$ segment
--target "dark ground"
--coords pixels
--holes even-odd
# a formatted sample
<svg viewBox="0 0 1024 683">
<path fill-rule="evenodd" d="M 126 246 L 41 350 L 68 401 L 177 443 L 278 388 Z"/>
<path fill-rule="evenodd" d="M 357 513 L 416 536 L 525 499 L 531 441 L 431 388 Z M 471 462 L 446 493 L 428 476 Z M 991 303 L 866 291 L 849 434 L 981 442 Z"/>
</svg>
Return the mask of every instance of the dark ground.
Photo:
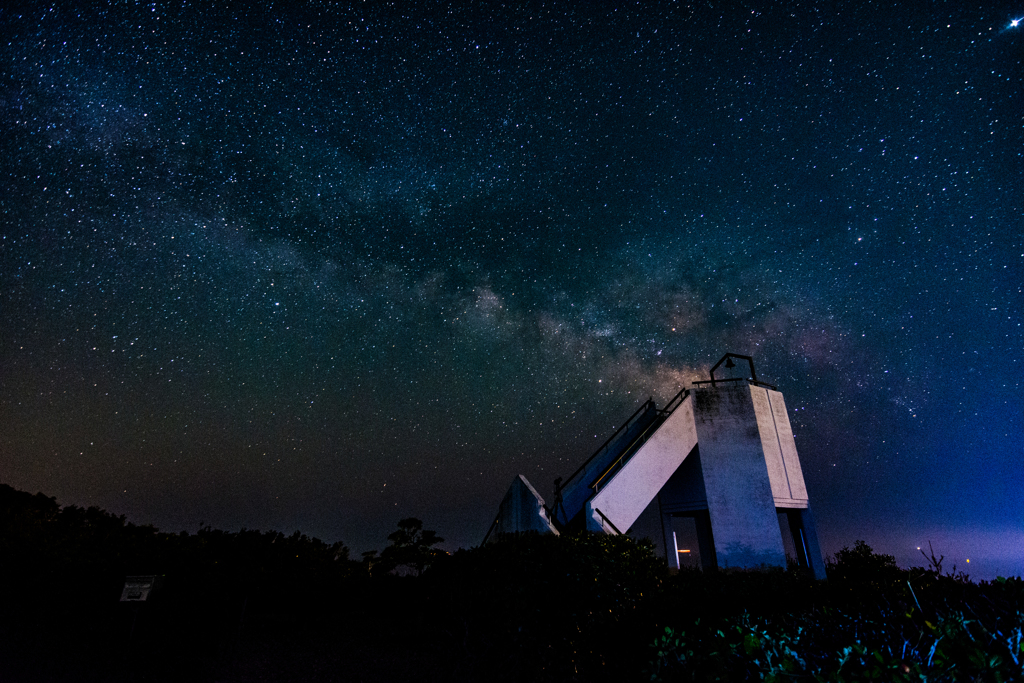
<svg viewBox="0 0 1024 683">
<path fill-rule="evenodd" d="M 346 548 L 296 534 L 202 530 L 195 534 L 163 534 L 150 527 L 137 527 L 97 509 L 60 508 L 54 500 L 0 486 L 0 680 L 30 683 L 109 681 L 483 681 L 781 680 L 1010 681 L 1024 677 L 1024 583 L 1019 578 L 976 584 L 933 563 L 930 569 L 905 570 L 860 542 L 832 558 L 828 582 L 815 582 L 798 570 L 669 574 L 649 544 L 608 536 L 518 536 L 449 556 L 432 550 L 429 532 L 392 536 L 392 544 L 371 562 L 349 560 Z M 161 574 L 161 584 L 147 602 L 119 602 L 126 575 Z M 401 557 L 406 565 L 389 574 L 388 558 Z M 417 577 L 416 552 L 430 565 Z"/>
</svg>

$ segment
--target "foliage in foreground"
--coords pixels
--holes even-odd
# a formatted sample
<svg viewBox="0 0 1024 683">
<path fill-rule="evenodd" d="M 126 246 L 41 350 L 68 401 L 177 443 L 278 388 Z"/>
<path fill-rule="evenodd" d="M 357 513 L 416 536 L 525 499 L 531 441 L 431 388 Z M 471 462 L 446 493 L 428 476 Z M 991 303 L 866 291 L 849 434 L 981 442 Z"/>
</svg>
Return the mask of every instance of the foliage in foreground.
<svg viewBox="0 0 1024 683">
<path fill-rule="evenodd" d="M 1024 681 L 1024 582 L 1018 577 L 974 584 L 962 574 L 941 574 L 941 561 L 933 560 L 932 569 L 901 570 L 890 556 L 874 554 L 867 545 L 859 541 L 854 549 L 844 548 L 829 566 L 830 583 L 822 589 L 823 602 L 800 610 L 769 614 L 744 613 L 723 618 L 700 618 L 685 626 L 678 624 L 665 626 L 652 645 L 651 680 L 694 681 L 865 681 L 874 680 L 915 682 L 990 681 Z"/>
<path fill-rule="evenodd" d="M 530 534 L 506 537 L 499 542 L 459 552 L 426 574 L 426 591 L 436 603 L 439 624 L 461 656 L 457 670 L 473 681 L 485 676 L 490 680 L 603 680 L 608 678 L 629 679 L 643 668 L 644 649 L 652 634 L 647 608 L 656 600 L 666 574 L 663 560 L 655 556 L 650 542 L 635 542 L 629 538 L 587 534 L 557 537 Z"/>
<path fill-rule="evenodd" d="M 246 681 L 250 680 L 663 681 L 1001 681 L 1024 680 L 1022 641 L 1024 582 L 1017 578 L 972 584 L 963 574 L 943 573 L 934 557 L 931 569 L 905 570 L 862 543 L 840 551 L 829 566 L 829 582 L 815 582 L 799 571 L 710 572 L 688 571 L 670 574 L 649 543 L 611 536 L 514 536 L 449 556 L 435 548 L 439 538 L 414 519 L 402 520 L 387 549 L 356 562 L 342 544 L 327 544 L 300 534 L 250 531 L 231 533 L 205 528 L 194 534 L 167 534 L 130 524 L 101 510 L 58 506 L 53 499 L 0 487 L 0 679 L 26 681 Z M 165 586 L 145 604 L 117 603 L 126 574 L 166 574 Z"/>
<path fill-rule="evenodd" d="M 655 641 L 651 680 L 761 680 L 773 682 L 798 680 L 817 681 L 1020 681 L 1023 675 L 1022 620 L 1019 616 L 992 630 L 978 620 L 967 619 L 961 611 L 938 615 L 934 624 L 926 620 L 919 624 L 912 613 L 892 622 L 879 622 L 839 610 L 823 610 L 818 614 L 771 618 L 744 616 L 728 620 L 717 629 L 702 628 L 698 621 L 689 631 L 665 626 L 665 632 Z"/>
</svg>

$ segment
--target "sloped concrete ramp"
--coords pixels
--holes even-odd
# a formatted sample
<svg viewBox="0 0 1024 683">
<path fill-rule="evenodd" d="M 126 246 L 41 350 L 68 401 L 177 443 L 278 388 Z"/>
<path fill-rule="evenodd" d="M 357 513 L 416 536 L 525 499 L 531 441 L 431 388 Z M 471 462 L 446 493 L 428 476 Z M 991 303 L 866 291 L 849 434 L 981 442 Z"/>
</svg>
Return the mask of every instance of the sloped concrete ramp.
<svg viewBox="0 0 1024 683">
<path fill-rule="evenodd" d="M 688 395 L 647 441 L 625 464 L 586 504 L 586 520 L 588 530 L 606 533 L 625 533 L 653 500 L 697 444 L 697 435 L 694 418 L 692 397 Z"/>
</svg>

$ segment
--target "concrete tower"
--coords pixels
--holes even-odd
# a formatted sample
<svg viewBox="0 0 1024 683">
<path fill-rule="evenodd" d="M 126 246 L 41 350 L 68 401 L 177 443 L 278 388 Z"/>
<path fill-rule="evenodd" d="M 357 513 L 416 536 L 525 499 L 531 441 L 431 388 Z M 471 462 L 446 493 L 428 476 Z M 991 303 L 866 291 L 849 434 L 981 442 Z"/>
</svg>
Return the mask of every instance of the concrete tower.
<svg viewBox="0 0 1024 683">
<path fill-rule="evenodd" d="M 649 399 L 582 465 L 565 481 L 557 480 L 553 504 L 549 509 L 523 476 L 513 484 L 491 529 L 585 528 L 598 533 L 625 534 L 656 499 L 669 566 L 682 567 L 682 552 L 699 555 L 702 568 L 731 567 L 787 566 L 787 557 L 811 570 L 816 578 L 826 578 L 796 447 L 782 394 L 774 387 L 757 380 L 751 357 L 727 353 L 711 370 L 709 380 L 694 383 L 693 390 L 682 390 L 661 410 Z M 733 358 L 748 362 L 751 376 L 716 380 L 715 373 L 722 364 L 734 369 Z M 680 549 L 675 527 L 684 522 L 693 533 L 687 544 L 696 547 Z M 529 502 L 530 512 L 523 517 L 524 505 L 509 505 L 510 497 Z M 524 483 L 532 495 L 523 494 Z"/>
</svg>

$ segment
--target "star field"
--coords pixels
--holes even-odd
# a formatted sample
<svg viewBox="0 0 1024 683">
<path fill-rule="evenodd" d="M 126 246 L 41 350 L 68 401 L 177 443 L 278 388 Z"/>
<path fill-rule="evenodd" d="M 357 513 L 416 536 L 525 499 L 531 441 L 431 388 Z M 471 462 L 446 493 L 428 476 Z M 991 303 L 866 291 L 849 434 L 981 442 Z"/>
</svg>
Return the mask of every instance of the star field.
<svg viewBox="0 0 1024 683">
<path fill-rule="evenodd" d="M 418 516 L 456 547 L 478 544 L 509 481 L 521 471 L 547 496 L 554 477 L 567 475 L 648 395 L 664 402 L 728 351 L 753 355 L 759 374 L 784 391 L 826 552 L 863 538 L 907 564 L 929 538 L 983 576 L 1022 571 L 1022 315 L 1024 260 L 1021 8 L 1009 3 L 747 3 L 526 4 L 326 3 L 267 5 L 25 3 L 0 10 L 0 174 L 0 477 L 6 483 L 172 530 L 200 525 L 304 531 L 360 549 L 379 548 L 399 517 Z"/>
</svg>

